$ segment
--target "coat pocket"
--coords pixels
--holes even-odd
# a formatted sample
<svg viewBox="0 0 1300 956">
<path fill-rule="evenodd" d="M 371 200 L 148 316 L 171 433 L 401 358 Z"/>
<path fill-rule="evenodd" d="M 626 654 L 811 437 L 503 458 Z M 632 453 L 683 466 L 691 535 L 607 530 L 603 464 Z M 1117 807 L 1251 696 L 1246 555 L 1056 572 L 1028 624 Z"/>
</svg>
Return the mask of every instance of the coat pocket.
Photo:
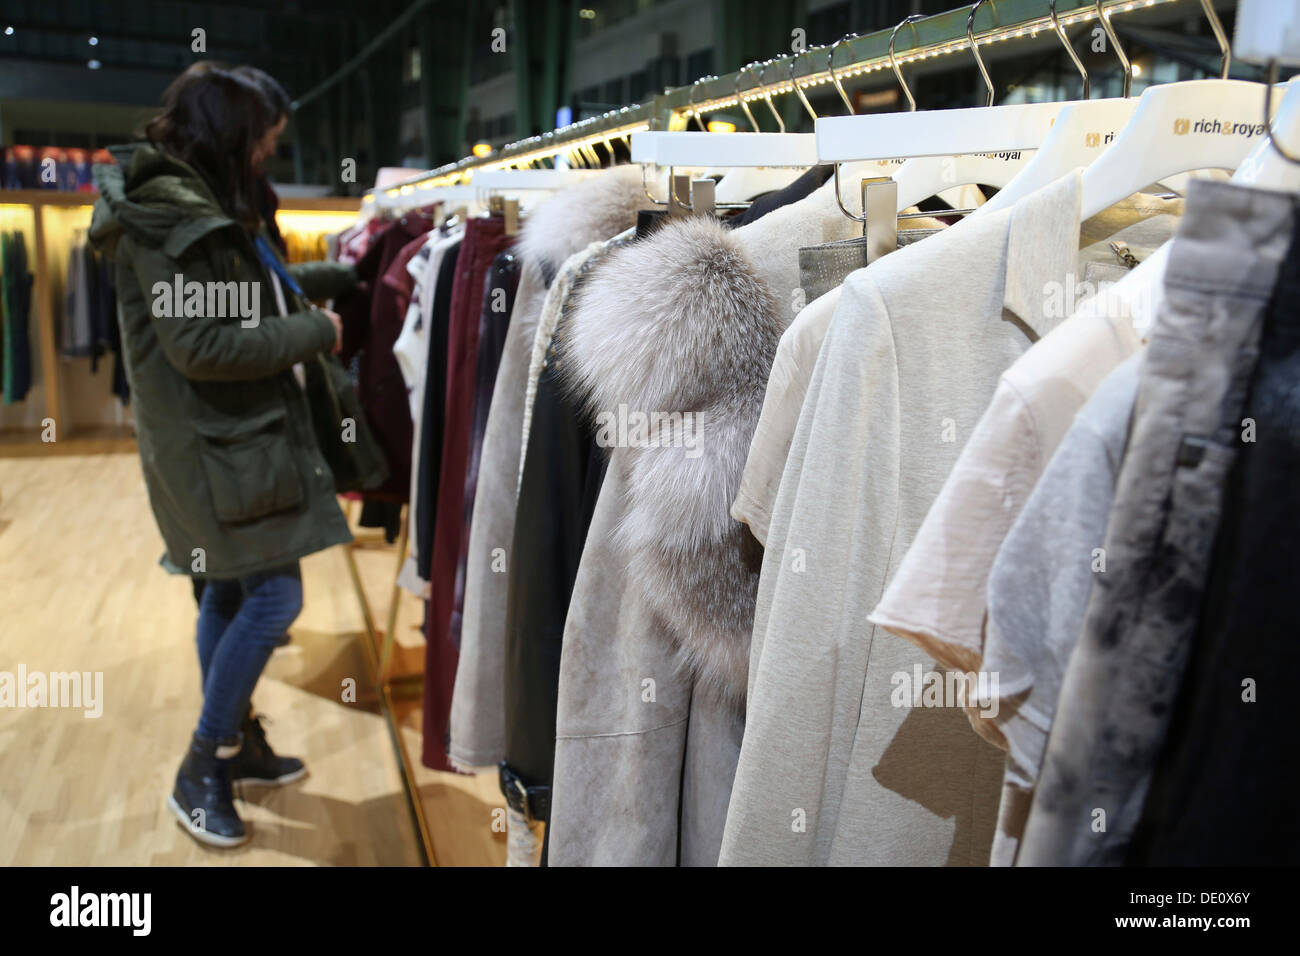
<svg viewBox="0 0 1300 956">
<path fill-rule="evenodd" d="M 286 432 L 286 411 L 279 407 L 244 419 L 219 422 L 198 422 L 195 427 L 201 437 L 200 454 L 218 521 L 231 524 L 243 523 L 299 506 L 304 498 L 304 487 Z"/>
</svg>

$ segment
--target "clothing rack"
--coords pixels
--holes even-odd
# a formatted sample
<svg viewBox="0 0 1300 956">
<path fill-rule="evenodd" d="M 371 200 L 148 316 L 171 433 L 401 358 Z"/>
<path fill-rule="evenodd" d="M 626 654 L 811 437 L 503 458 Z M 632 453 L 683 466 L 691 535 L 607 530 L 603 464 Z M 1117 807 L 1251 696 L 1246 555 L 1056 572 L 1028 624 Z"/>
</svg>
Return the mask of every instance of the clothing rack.
<svg viewBox="0 0 1300 956">
<path fill-rule="evenodd" d="M 690 85 L 668 89 L 642 104 L 613 110 L 540 135 L 513 142 L 485 157 L 468 157 L 382 189 L 369 190 L 362 201 L 373 204 L 380 193 L 396 198 L 420 188 L 466 184 L 477 171 L 521 168 L 565 154 L 612 141 L 643 130 L 684 130 L 702 114 L 795 92 L 794 78 L 801 90 L 831 83 L 848 103 L 842 81 L 882 70 L 891 70 L 971 49 L 967 26 L 972 7 L 965 6 L 940 14 L 922 17 L 859 37 L 852 34 L 827 46 L 812 48 L 750 65 L 722 77 L 704 77 Z M 971 35 L 987 60 L 1023 53 L 1026 48 L 1058 45 L 1048 0 L 999 0 L 979 8 Z M 1063 29 L 1097 21 L 1099 7 L 1108 19 L 1180 2 L 1172 0 L 1060 0 L 1055 10 Z M 960 58 L 951 62 L 960 69 L 976 69 L 973 59 Z M 1015 39 L 1015 53 L 1002 53 L 995 44 Z M 772 77 L 760 87 L 758 73 L 760 69 Z"/>
</svg>

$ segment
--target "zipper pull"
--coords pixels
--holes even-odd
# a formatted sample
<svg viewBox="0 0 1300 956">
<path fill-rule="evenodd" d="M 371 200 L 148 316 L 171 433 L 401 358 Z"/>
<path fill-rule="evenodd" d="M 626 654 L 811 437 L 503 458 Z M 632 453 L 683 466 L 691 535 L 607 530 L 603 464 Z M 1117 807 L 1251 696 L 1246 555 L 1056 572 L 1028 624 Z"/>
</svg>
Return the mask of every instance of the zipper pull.
<svg viewBox="0 0 1300 956">
<path fill-rule="evenodd" d="M 1133 254 L 1127 244 L 1120 241 L 1110 241 L 1109 246 L 1121 264 L 1125 265 L 1130 270 L 1138 265 L 1139 261 Z"/>
</svg>

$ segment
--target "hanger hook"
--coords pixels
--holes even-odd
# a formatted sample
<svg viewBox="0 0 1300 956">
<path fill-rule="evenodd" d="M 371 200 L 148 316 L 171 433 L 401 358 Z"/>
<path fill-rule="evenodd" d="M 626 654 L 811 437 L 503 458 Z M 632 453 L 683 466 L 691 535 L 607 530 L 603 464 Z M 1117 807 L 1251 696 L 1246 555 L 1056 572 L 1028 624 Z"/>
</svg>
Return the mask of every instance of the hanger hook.
<svg viewBox="0 0 1300 956">
<path fill-rule="evenodd" d="M 888 56 L 891 67 L 909 103 L 909 111 L 915 111 L 916 107 L 915 99 L 907 85 L 895 58 L 894 48 L 896 36 L 901 27 L 925 17 L 921 14 L 914 14 L 908 16 L 896 26 L 891 34 L 888 49 Z"/>
<path fill-rule="evenodd" d="M 841 97 L 851 116 L 856 112 L 841 83 L 835 71 L 833 62 L 836 49 L 839 44 L 858 37 L 857 33 L 850 33 L 831 43 L 828 58 L 828 68 L 833 84 Z"/>
<path fill-rule="evenodd" d="M 1049 10 L 1054 30 L 1082 78 L 1082 92 L 1081 99 L 1086 100 L 1090 98 L 1090 80 L 1089 75 L 1085 67 L 1067 36 L 1056 12 L 1056 0 L 1050 0 Z"/>
<path fill-rule="evenodd" d="M 642 162 L 641 166 L 642 170 L 643 188 L 645 194 L 650 201 L 656 205 L 661 206 L 666 206 L 670 203 L 666 200 L 661 201 L 654 197 L 650 190 L 647 178 L 647 164 Z M 670 189 L 671 187 L 671 179 L 670 181 Z"/>
<path fill-rule="evenodd" d="M 1300 156 L 1293 155 L 1281 146 L 1273 135 L 1272 124 L 1272 90 L 1278 79 L 1278 62 L 1274 59 L 1270 59 L 1267 64 L 1264 87 L 1265 91 L 1264 114 L 1264 134 L 1272 148 L 1285 160 L 1294 165 L 1300 165 Z"/>
<path fill-rule="evenodd" d="M 973 32 L 973 24 L 978 10 L 988 0 L 977 0 L 972 5 L 968 20 L 966 29 L 969 45 L 978 67 L 986 89 L 986 106 L 992 106 L 994 102 L 994 89 L 991 79 L 978 48 Z"/>
<path fill-rule="evenodd" d="M 758 80 L 761 91 L 767 105 L 777 122 L 780 133 L 785 133 L 786 129 L 784 121 L 775 107 L 772 100 L 771 93 L 764 81 L 766 69 L 776 60 L 772 59 L 763 62 L 759 67 L 758 74 Z"/>
<path fill-rule="evenodd" d="M 676 193 L 675 182 L 674 168 L 670 166 L 669 171 L 668 184 L 670 197 L 680 206 L 689 212 L 694 212 L 693 203 L 689 199 L 685 201 Z M 688 182 L 688 195 L 691 188 Z"/>
<path fill-rule="evenodd" d="M 702 121 L 699 113 L 695 110 L 694 106 L 695 88 L 700 84 L 707 81 L 717 79 L 716 75 L 699 77 L 691 86 L 688 99 L 688 108 L 696 124 L 702 132 L 708 130 Z"/>
<path fill-rule="evenodd" d="M 744 113 L 749 120 L 754 132 L 760 132 L 761 130 L 748 105 L 744 98 L 740 93 L 739 89 L 741 81 L 745 72 L 757 65 L 757 61 L 753 61 L 740 69 L 737 74 L 733 90 Z"/>
<path fill-rule="evenodd" d="M 1110 21 L 1108 13 L 1103 9 L 1103 0 L 1096 0 L 1096 11 L 1101 24 L 1121 63 L 1124 73 L 1122 88 L 1122 96 L 1127 99 L 1131 94 L 1132 65 L 1117 36 Z"/>
<path fill-rule="evenodd" d="M 1229 75 L 1231 60 L 1230 46 L 1227 39 L 1221 21 L 1212 5 L 1211 0 L 1201 0 L 1201 5 L 1209 22 L 1221 52 L 1220 79 L 1227 79 Z"/>
<path fill-rule="evenodd" d="M 795 72 L 801 53 L 794 53 L 791 58 L 789 78 L 796 94 L 802 103 L 805 109 L 814 121 L 818 118 L 816 113 L 797 81 L 795 77 Z"/>
<path fill-rule="evenodd" d="M 855 214 L 845 207 L 842 198 L 840 188 L 840 162 L 833 163 L 835 196 L 838 205 L 843 214 L 852 220 L 862 223 L 866 226 L 867 218 L 865 208 L 862 215 Z"/>
</svg>

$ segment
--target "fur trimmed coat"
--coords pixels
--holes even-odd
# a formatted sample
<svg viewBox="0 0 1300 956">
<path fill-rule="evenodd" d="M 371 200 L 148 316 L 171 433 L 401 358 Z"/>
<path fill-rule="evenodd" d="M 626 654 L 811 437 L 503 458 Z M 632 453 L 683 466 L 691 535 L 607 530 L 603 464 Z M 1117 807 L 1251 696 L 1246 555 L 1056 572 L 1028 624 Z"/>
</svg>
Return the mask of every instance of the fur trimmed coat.
<svg viewBox="0 0 1300 956">
<path fill-rule="evenodd" d="M 607 239 L 635 225 L 638 210 L 646 201 L 639 167 L 619 167 L 556 194 L 527 215 L 516 247 L 524 265 L 492 398 L 484 439 L 467 556 L 460 655 L 451 709 L 449 759 L 460 769 L 495 769 L 505 755 L 504 660 L 508 575 L 513 566 L 509 551 L 513 541 L 524 401 L 534 337 L 552 279 L 569 256 L 584 249 L 589 243 Z"/>
<path fill-rule="evenodd" d="M 762 550 L 747 528 L 730 518 L 779 338 L 798 310 L 798 248 L 853 237 L 859 227 L 837 209 L 832 183 L 733 232 L 712 219 L 691 218 L 665 225 L 652 236 L 609 254 L 587 277 L 557 338 L 559 369 L 615 445 L 585 546 L 565 628 L 549 842 L 550 865 L 716 865 L 741 740 L 751 637 Z"/>
</svg>

